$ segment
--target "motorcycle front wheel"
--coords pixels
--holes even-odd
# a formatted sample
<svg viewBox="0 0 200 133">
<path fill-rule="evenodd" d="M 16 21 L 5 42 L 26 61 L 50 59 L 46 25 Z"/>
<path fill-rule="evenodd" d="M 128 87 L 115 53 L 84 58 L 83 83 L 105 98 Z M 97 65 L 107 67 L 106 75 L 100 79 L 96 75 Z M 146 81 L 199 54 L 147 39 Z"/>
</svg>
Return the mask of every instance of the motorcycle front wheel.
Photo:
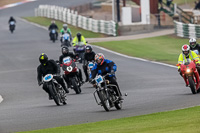
<svg viewBox="0 0 200 133">
<path fill-rule="evenodd" d="M 50 95 L 53 97 L 54 101 L 56 104 L 57 105 L 59 106 L 60 105 L 58 96 L 55 91 L 55 90 L 51 84 L 47 87 L 49 88 Z"/>
<path fill-rule="evenodd" d="M 104 90 L 101 90 L 97 92 L 102 105 L 107 112 L 110 111 L 110 107 L 111 108 L 109 100 L 108 101 L 109 97 L 108 99 L 106 93 Z"/>
<path fill-rule="evenodd" d="M 197 93 L 195 84 L 193 78 L 191 76 L 189 77 L 188 78 L 189 83 L 192 93 L 195 94 Z"/>
</svg>

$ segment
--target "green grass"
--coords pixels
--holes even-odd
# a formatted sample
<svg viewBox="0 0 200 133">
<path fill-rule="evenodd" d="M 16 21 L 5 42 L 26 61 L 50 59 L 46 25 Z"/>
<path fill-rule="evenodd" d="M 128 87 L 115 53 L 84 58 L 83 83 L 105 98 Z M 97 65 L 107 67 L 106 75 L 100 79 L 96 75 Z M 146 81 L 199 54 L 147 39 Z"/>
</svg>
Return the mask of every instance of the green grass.
<svg viewBox="0 0 200 133">
<path fill-rule="evenodd" d="M 105 37 L 108 35 L 97 33 L 96 33 L 86 30 L 73 26 L 68 24 L 68 26 L 71 30 L 73 38 L 75 35 L 76 37 L 76 33 L 81 32 L 84 37 L 87 38 L 94 38 Z M 36 23 L 40 25 L 48 27 L 51 23 L 51 20 L 53 20 L 48 18 L 42 17 L 24 17 L 24 19 L 28 20 L 28 21 Z M 59 31 L 62 28 L 63 22 L 55 20 L 57 25 L 59 27 Z"/>
<path fill-rule="evenodd" d="M 150 60 L 162 62 L 175 65 L 177 63 L 178 57 L 181 52 L 181 48 L 183 44 L 189 44 L 189 39 L 184 39 L 175 37 L 171 35 L 167 36 L 164 36 L 149 38 L 134 40 L 118 41 L 104 42 L 92 43 L 93 45 L 97 45 L 114 51 L 131 56 L 142 58 Z"/>
<path fill-rule="evenodd" d="M 200 107 L 199 106 L 195 107 L 173 111 L 154 113 L 152 114 L 139 116 L 124 118 L 112 120 L 102 121 L 93 123 L 89 123 L 77 125 L 73 125 L 69 126 L 53 128 L 38 130 L 33 131 L 21 132 L 19 133 L 198 133 L 200 132 L 200 128 L 199 124 L 200 122 Z"/>
<path fill-rule="evenodd" d="M 199 0 L 173 0 L 173 3 L 177 3 L 178 5 L 185 4 L 190 4 L 194 5 L 194 2 Z M 163 0 L 163 1 L 164 1 L 165 0 Z"/>
</svg>

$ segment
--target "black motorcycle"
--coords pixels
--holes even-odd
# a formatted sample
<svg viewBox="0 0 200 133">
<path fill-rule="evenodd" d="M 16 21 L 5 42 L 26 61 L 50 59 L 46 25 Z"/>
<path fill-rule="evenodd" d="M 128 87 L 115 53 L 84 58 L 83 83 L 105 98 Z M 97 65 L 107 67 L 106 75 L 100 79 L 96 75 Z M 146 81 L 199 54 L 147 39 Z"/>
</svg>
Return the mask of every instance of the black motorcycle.
<svg viewBox="0 0 200 133">
<path fill-rule="evenodd" d="M 66 99 L 67 101 L 66 97 L 66 93 L 62 86 L 53 78 L 55 76 L 51 74 L 48 74 L 43 77 L 43 82 L 47 83 L 47 84 L 49 91 L 50 95 L 54 100 L 57 106 L 58 104 L 58 106 L 62 103 L 64 106 L 66 103 Z"/>
<path fill-rule="evenodd" d="M 61 40 L 61 47 L 66 46 L 67 47 L 71 47 L 71 43 L 70 36 L 68 33 L 64 33 L 61 38 L 62 42 Z"/>
<path fill-rule="evenodd" d="M 109 80 L 106 80 L 105 77 L 109 75 L 108 74 L 104 76 L 98 75 L 95 77 L 95 82 L 94 86 L 96 87 L 96 91 L 93 93 L 96 101 L 98 105 L 99 105 L 103 106 L 106 111 L 110 111 L 111 108 L 114 107 L 118 110 L 120 110 L 122 107 L 122 101 L 120 100 L 119 99 L 115 92 L 113 88 L 117 88 L 117 86 L 112 84 L 109 84 Z M 97 99 L 98 97 L 99 99 L 99 100 Z"/>
<path fill-rule="evenodd" d="M 15 28 L 15 21 L 11 21 L 9 24 L 9 28 L 12 34 L 14 32 Z"/>
<path fill-rule="evenodd" d="M 57 37 L 56 34 L 57 31 L 54 29 L 53 28 L 50 32 L 50 37 L 53 42 L 55 42 Z"/>
</svg>

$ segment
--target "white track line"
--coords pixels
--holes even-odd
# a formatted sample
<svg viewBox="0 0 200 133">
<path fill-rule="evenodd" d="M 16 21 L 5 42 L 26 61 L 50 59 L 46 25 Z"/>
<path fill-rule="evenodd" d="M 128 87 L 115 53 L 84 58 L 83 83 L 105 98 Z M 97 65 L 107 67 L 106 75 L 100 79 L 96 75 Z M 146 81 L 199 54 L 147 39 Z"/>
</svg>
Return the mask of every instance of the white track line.
<svg viewBox="0 0 200 133">
<path fill-rule="evenodd" d="M 3 99 L 1 95 L 0 96 L 0 104 L 3 100 Z"/>
</svg>

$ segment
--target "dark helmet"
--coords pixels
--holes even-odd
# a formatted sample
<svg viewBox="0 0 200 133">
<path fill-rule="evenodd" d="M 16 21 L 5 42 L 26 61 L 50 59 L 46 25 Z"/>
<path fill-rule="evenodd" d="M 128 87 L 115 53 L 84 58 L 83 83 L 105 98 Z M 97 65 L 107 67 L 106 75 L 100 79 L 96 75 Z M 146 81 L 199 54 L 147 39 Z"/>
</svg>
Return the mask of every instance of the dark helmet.
<svg viewBox="0 0 200 133">
<path fill-rule="evenodd" d="M 68 47 L 62 47 L 62 54 L 64 55 L 68 54 L 69 50 Z"/>
<path fill-rule="evenodd" d="M 39 58 L 39 60 L 41 64 L 45 64 L 48 60 L 48 56 L 46 54 L 42 53 Z"/>
<path fill-rule="evenodd" d="M 79 41 L 81 41 L 81 33 L 77 33 L 78 42 Z"/>
<path fill-rule="evenodd" d="M 87 47 L 86 45 L 85 51 L 86 49 L 86 53 L 91 53 L 92 51 L 92 47 L 88 45 Z"/>
</svg>

